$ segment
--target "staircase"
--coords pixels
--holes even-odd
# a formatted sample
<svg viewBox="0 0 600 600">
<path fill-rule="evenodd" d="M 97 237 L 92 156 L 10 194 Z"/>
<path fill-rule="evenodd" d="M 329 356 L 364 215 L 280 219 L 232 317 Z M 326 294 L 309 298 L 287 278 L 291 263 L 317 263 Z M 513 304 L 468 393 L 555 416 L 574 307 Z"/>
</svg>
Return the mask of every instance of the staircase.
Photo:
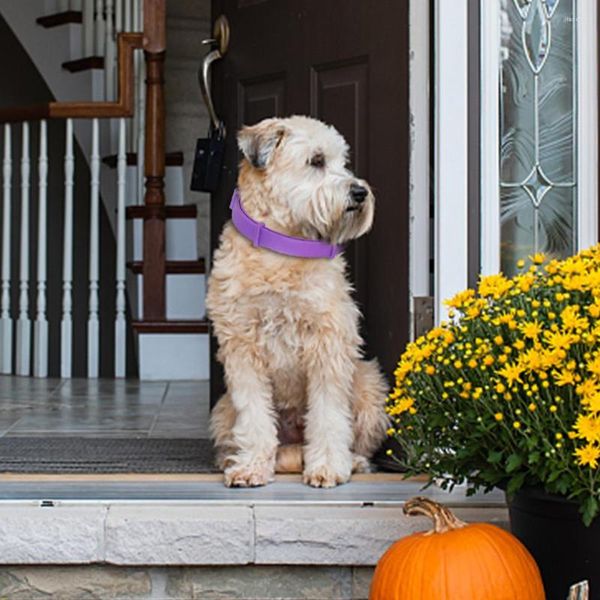
<svg viewBox="0 0 600 600">
<path fill-rule="evenodd" d="M 135 331 L 137 368 L 141 379 L 208 379 L 208 327 L 205 317 L 205 263 L 198 250 L 198 210 L 195 204 L 184 204 L 188 181 L 184 174 L 184 155 L 182 151 L 165 152 L 164 56 L 166 27 L 165 0 L 50 0 L 27 3 L 0 0 L 0 10 L 58 100 L 32 112 L 31 107 L 19 106 L 0 110 L 0 123 L 27 123 L 40 120 L 40 131 L 48 119 L 60 119 L 71 122 L 76 142 L 83 148 L 93 148 L 87 159 L 97 191 L 111 222 L 117 248 L 115 326 L 115 376 L 125 376 L 124 358 L 127 353 L 124 314 L 132 315 L 125 325 Z M 47 339 L 31 336 L 29 329 L 13 322 L 17 307 L 10 306 L 11 286 L 29 287 L 29 282 L 10 274 L 10 259 L 3 258 L 3 293 L 0 326 L 0 373 L 47 376 Z M 98 262 L 103 261 L 105 240 L 97 241 L 97 223 L 90 216 L 90 295 L 87 332 L 61 330 L 62 377 L 70 377 L 71 342 L 76 335 L 87 335 L 88 377 L 97 377 L 99 346 L 98 305 L 99 291 Z M 34 320 L 48 323 L 43 308 L 47 283 L 38 271 L 37 278 L 38 303 Z M 63 322 L 70 320 L 70 274 L 63 269 Z M 22 294 L 19 307 L 19 321 L 33 322 L 33 312 Z M 134 51 L 129 70 L 121 48 L 128 34 Z M 22 357 L 29 351 L 40 358 L 41 368 L 19 359 L 19 349 L 25 346 Z M 68 264 L 69 252 L 79 252 L 65 236 L 62 251 Z M 15 204 L 4 182 L 4 210 Z M 124 287 L 127 291 L 128 311 L 124 309 Z M 139 48 L 143 38 L 136 32 L 143 32 L 144 58 Z M 37 229 L 43 233 L 46 223 L 39 221 Z M 74 98 L 86 98 L 86 102 L 68 102 Z M 28 182 L 21 181 L 21 188 L 28 189 Z M 105 151 L 100 162 L 97 151 Z M 22 250 L 26 240 L 19 240 Z"/>
</svg>

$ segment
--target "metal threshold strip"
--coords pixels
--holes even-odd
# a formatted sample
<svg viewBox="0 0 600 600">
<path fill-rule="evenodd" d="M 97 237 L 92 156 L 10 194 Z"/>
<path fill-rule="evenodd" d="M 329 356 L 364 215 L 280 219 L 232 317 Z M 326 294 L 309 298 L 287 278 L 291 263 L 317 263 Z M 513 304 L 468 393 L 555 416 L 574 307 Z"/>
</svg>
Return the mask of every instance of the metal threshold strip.
<svg viewBox="0 0 600 600">
<path fill-rule="evenodd" d="M 395 474 L 376 474 L 356 476 L 352 482 L 333 489 L 314 489 L 303 485 L 299 476 L 279 476 L 276 481 L 263 488 L 229 489 L 223 486 L 220 475 L 60 475 L 22 475 L 2 474 L 0 478 L 0 502 L 83 502 L 175 502 L 243 505 L 286 504 L 322 505 L 400 505 L 409 498 L 422 493 L 425 480 L 421 478 L 406 480 Z M 432 485 L 425 491 L 427 495 L 450 506 L 487 507 L 505 507 L 504 493 L 498 491 L 466 497 L 464 488 L 456 488 L 451 494 Z"/>
</svg>

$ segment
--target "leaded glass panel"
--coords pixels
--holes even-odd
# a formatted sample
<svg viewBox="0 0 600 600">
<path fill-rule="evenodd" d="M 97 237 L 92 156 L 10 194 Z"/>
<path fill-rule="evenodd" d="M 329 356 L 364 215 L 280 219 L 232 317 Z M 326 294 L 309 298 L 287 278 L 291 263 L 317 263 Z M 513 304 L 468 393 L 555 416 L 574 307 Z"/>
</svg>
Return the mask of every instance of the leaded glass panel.
<svg viewBox="0 0 600 600">
<path fill-rule="evenodd" d="M 503 31 L 501 54 L 500 93 L 500 173 L 501 269 L 508 274 L 514 274 L 517 260 L 540 251 L 559 258 L 573 253 L 576 246 L 576 65 L 576 0 L 498 0 L 501 6 Z"/>
</svg>

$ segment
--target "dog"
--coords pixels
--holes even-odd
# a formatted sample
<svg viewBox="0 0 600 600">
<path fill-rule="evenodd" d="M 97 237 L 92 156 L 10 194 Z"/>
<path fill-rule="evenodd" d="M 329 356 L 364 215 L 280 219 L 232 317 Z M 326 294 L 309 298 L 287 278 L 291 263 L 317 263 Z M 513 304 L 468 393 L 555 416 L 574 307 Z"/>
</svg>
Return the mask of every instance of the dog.
<svg viewBox="0 0 600 600">
<path fill-rule="evenodd" d="M 370 186 L 347 170 L 348 144 L 334 128 L 310 117 L 269 118 L 255 125 L 241 128 L 237 141 L 243 157 L 239 168 L 238 189 L 232 201 L 233 219 L 224 226 L 215 255 L 207 289 L 207 310 L 219 347 L 217 357 L 224 367 L 227 390 L 212 411 L 210 427 L 225 485 L 236 487 L 262 486 L 273 480 L 275 472 L 303 472 L 303 482 L 315 487 L 332 487 L 350 480 L 352 472 L 369 471 L 369 459 L 382 443 L 389 425 L 384 406 L 388 387 L 376 361 L 363 361 L 358 326 L 360 313 L 352 298 L 340 245 L 366 234 L 372 226 L 375 201 Z M 285 251 L 298 242 L 303 251 L 311 248 L 331 254 L 317 258 L 274 251 L 247 235 L 260 236 L 264 231 L 281 242 Z M 254 224 L 250 235 L 235 216 Z"/>
</svg>

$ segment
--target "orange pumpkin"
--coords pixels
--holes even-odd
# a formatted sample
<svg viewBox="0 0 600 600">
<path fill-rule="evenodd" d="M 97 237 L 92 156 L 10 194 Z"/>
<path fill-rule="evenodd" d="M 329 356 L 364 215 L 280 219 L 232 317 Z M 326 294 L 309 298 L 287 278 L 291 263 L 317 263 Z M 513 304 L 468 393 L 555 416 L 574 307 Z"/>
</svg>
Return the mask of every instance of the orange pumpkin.
<svg viewBox="0 0 600 600">
<path fill-rule="evenodd" d="M 408 515 L 429 516 L 433 521 L 434 527 L 432 531 L 416 533 L 394 543 L 381 558 L 377 566 L 371 586 L 370 600 L 543 600 L 545 595 L 539 570 L 533 558 L 522 544 L 512 535 L 496 526 L 484 523 L 468 524 L 458 519 L 450 510 L 431 500 L 423 497 L 417 497 L 405 502 L 404 513 Z"/>
</svg>

